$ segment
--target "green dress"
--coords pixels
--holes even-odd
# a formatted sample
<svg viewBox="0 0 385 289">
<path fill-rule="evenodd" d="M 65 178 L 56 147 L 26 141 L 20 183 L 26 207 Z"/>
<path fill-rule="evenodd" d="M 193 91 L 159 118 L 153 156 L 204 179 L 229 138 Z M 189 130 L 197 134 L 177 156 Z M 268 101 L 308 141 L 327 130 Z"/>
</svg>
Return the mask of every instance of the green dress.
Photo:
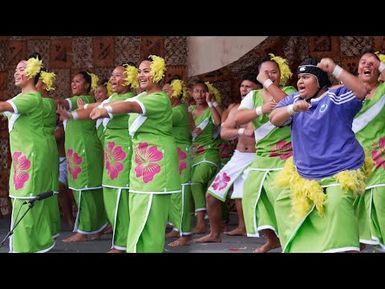
<svg viewBox="0 0 385 289">
<path fill-rule="evenodd" d="M 362 108 L 355 118 L 352 126 L 358 140 L 371 157 L 374 163 L 374 170 L 368 180 L 365 193 L 359 196 L 355 203 L 356 210 L 358 218 L 359 226 L 360 242 L 373 245 L 378 245 L 385 249 L 385 127 L 384 123 L 385 115 L 385 83 L 381 83 L 376 89 L 374 96 L 370 99 L 364 100 Z"/>
<path fill-rule="evenodd" d="M 78 212 L 76 218 L 74 231 L 85 234 L 91 234 L 99 232 L 103 230 L 107 224 L 103 202 L 102 182 L 103 164 L 103 150 L 100 142 L 97 136 L 94 120 L 75 120 L 71 119 L 63 123 L 65 130 L 65 146 L 68 175 L 68 187 L 73 190 L 75 200 L 78 207 Z M 91 96 L 74 96 L 66 100 L 70 103 L 70 110 L 77 110 L 77 99 L 80 98 L 86 103 L 93 103 L 95 99 Z"/>
<path fill-rule="evenodd" d="M 129 176 L 131 164 L 132 148 L 131 138 L 128 133 L 128 124 L 129 114 L 114 115 L 110 118 L 99 119 L 103 123 L 101 126 L 104 130 L 103 134 L 104 148 L 103 192 L 104 206 L 106 210 L 107 217 L 113 228 L 112 248 L 120 250 L 126 250 L 128 226 L 129 224 L 129 210 L 128 206 L 129 188 Z M 112 94 L 104 103 L 126 100 L 134 96 L 134 93 L 129 92 L 122 94 Z"/>
<path fill-rule="evenodd" d="M 127 101 L 136 101 L 142 107 L 142 114 L 131 114 L 129 120 L 129 132 L 132 137 L 132 144 L 133 150 L 130 175 L 130 194 L 129 199 L 130 221 L 127 244 L 127 252 L 163 252 L 165 239 L 164 234 L 170 203 L 170 193 L 181 193 L 181 185 L 179 175 L 177 150 L 174 138 L 172 134 L 172 108 L 168 96 L 163 92 L 156 92 L 151 94 L 143 93 Z"/>
<path fill-rule="evenodd" d="M 189 123 L 189 119 L 187 107 L 185 104 L 180 104 L 172 108 L 172 123 L 173 127 L 172 131 L 176 142 L 179 165 L 179 174 L 181 181 L 181 194 L 173 194 L 171 197 L 171 205 L 169 217 L 169 220 L 176 230 L 178 230 L 182 236 L 191 234 L 192 203 L 191 186 L 190 182 L 191 178 L 191 128 Z"/>
<path fill-rule="evenodd" d="M 46 136 L 47 143 L 46 145 L 49 152 L 50 162 L 46 164 L 47 172 L 51 173 L 52 186 L 52 190 L 56 194 L 47 200 L 51 202 L 50 211 L 50 215 L 52 226 L 53 236 L 56 237 L 59 235 L 61 227 L 60 213 L 59 209 L 58 196 L 57 196 L 59 189 L 59 156 L 56 141 L 54 134 L 56 126 L 57 115 L 56 114 L 56 108 L 55 104 L 54 99 L 50 98 L 42 98 L 43 104 L 43 129 Z"/>
<path fill-rule="evenodd" d="M 10 139 L 10 147 L 12 162 L 10 175 L 9 192 L 13 204 L 11 223 L 11 229 L 28 208 L 24 201 L 45 192 L 52 191 L 52 174 L 47 172 L 47 165 L 51 160 L 47 146 L 47 142 L 43 127 L 43 102 L 40 92 L 30 92 L 28 93 L 20 94 L 8 101 L 14 109 L 14 113 L 7 113 Z M 49 197 L 47 199 L 35 202 L 33 207 L 25 216 L 15 229 L 13 234 L 10 239 L 10 252 L 45 252 L 49 250 L 54 246 L 53 233 L 51 227 L 49 204 Z"/>
<path fill-rule="evenodd" d="M 256 158 L 248 169 L 248 175 L 244 185 L 244 194 L 242 200 L 247 236 L 252 237 L 259 237 L 259 230 L 266 229 L 272 229 L 278 236 L 278 232 L 274 208 L 274 203 L 281 190 L 276 188 L 273 184 L 277 172 L 283 168 L 286 159 L 292 156 L 291 135 L 290 127 L 278 128 L 271 124 L 269 120 L 269 115 L 264 114 L 251 121 L 255 128 L 256 154 Z M 246 109 L 254 109 L 259 106 L 263 106 L 264 102 L 262 97 L 263 89 L 252 91 L 252 103 L 248 103 L 247 97 L 240 103 L 239 110 Z M 290 86 L 282 89 L 286 94 L 295 93 L 295 88 Z"/>
</svg>

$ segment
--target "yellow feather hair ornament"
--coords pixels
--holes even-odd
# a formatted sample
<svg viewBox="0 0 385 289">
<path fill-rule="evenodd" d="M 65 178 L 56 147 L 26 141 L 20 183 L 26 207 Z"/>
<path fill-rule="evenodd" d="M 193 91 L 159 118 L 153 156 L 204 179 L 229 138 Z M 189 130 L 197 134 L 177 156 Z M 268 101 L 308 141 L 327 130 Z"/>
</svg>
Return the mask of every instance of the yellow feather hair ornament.
<svg viewBox="0 0 385 289">
<path fill-rule="evenodd" d="M 213 96 L 215 102 L 216 101 L 217 103 L 221 103 L 221 95 L 218 89 L 214 87 L 214 85 L 207 81 L 207 82 L 204 83 L 207 85 L 209 93 Z"/>
<path fill-rule="evenodd" d="M 95 91 L 98 86 L 99 78 L 96 74 L 92 73 L 88 73 L 90 72 L 87 73 L 91 76 L 91 90 L 92 92 Z"/>
<path fill-rule="evenodd" d="M 106 83 L 106 85 L 107 93 L 108 97 L 112 95 L 113 93 L 112 88 L 112 84 L 110 80 Z"/>
<path fill-rule="evenodd" d="M 151 58 L 152 62 L 150 68 L 151 66 L 151 71 L 150 73 L 153 79 L 154 84 L 155 83 L 158 83 L 164 76 L 165 75 L 166 67 L 165 60 L 162 58 L 158 56 L 154 55 L 150 55 L 149 58 Z"/>
<path fill-rule="evenodd" d="M 125 69 L 124 73 L 125 77 L 125 81 L 124 86 L 130 86 L 133 88 L 137 88 L 139 87 L 139 83 L 137 77 L 138 73 L 138 69 L 135 67 L 131 65 L 126 65 L 128 64 L 124 65 Z"/>
<path fill-rule="evenodd" d="M 30 79 L 36 76 L 40 71 L 43 65 L 42 60 L 37 59 L 39 58 L 32 58 L 34 57 L 27 59 L 27 64 L 25 69 L 24 72 L 28 79 Z"/>
<path fill-rule="evenodd" d="M 175 80 L 172 80 L 170 85 L 172 89 L 172 97 L 177 97 L 182 96 L 181 95 L 183 91 L 183 81 L 178 79 L 173 79 Z"/>
<path fill-rule="evenodd" d="M 377 51 L 375 53 L 379 58 L 382 63 L 385 63 L 385 55 L 380 53 L 381 52 Z"/>
<path fill-rule="evenodd" d="M 289 80 L 292 75 L 292 73 L 288 64 L 287 60 L 279 56 L 275 56 L 273 53 L 269 53 L 270 59 L 278 64 L 280 72 L 280 85 L 284 86 L 288 80 Z"/>
<path fill-rule="evenodd" d="M 42 71 L 40 77 L 40 78 L 42 82 L 45 86 L 45 90 L 47 91 L 51 91 L 56 89 L 53 86 L 56 76 L 56 74 L 52 72 L 50 72 Z"/>
</svg>

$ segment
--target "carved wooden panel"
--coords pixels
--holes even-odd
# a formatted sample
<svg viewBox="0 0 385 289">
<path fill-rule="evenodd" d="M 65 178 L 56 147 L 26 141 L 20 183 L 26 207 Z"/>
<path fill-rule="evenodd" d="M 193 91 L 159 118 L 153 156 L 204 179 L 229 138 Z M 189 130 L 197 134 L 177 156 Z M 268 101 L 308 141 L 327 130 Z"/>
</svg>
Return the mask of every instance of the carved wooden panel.
<svg viewBox="0 0 385 289">
<path fill-rule="evenodd" d="M 113 60 L 114 58 L 114 47 L 113 38 L 111 37 L 96 37 L 93 41 L 93 57 L 94 67 L 112 67 L 114 62 Z"/>
<path fill-rule="evenodd" d="M 72 52 L 72 39 L 70 38 L 59 38 L 55 39 L 51 39 L 50 53 L 50 69 L 59 68 L 71 68 L 72 64 L 73 53 Z"/>
<path fill-rule="evenodd" d="M 27 56 L 26 41 L 20 40 L 11 40 L 8 42 L 7 57 L 7 64 L 8 68 L 13 69 L 15 69 L 20 60 L 25 59 Z"/>
</svg>

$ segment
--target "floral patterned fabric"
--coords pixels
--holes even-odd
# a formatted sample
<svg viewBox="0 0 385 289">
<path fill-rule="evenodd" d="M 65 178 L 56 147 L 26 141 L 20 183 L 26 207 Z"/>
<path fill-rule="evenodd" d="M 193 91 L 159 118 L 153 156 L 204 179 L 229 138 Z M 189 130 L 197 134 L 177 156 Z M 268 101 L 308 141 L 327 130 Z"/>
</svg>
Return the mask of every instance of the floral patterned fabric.
<svg viewBox="0 0 385 289">
<path fill-rule="evenodd" d="M 174 138 L 172 134 L 172 109 L 170 101 L 167 95 L 163 91 L 150 94 L 141 94 L 134 99 L 145 109 L 144 115 L 132 114 L 129 119 L 129 125 L 132 126 L 138 117 L 146 117 L 145 121 L 137 128 L 132 139 L 133 151 L 132 162 L 132 166 L 130 174 L 130 191 L 133 192 L 164 194 L 162 193 L 174 193 L 181 192 L 179 172 L 179 166 L 177 150 Z"/>
<path fill-rule="evenodd" d="M 16 110 L 15 112 L 19 115 L 10 134 L 10 146 L 12 159 L 12 163 L 10 175 L 9 194 L 12 197 L 29 197 L 37 195 L 43 192 L 50 191 L 52 183 L 52 175 L 46 172 L 46 164 L 50 162 L 46 143 L 47 143 L 43 128 L 43 104 L 41 95 L 37 92 L 20 94 L 9 101 Z M 14 113 L 8 115 L 10 119 Z"/>
<path fill-rule="evenodd" d="M 132 143 L 131 138 L 128 133 L 128 128 L 129 114 L 122 114 L 118 115 L 114 115 L 113 118 L 108 121 L 104 135 L 104 161 L 103 182 L 103 186 L 118 188 L 129 188 L 129 175 L 131 166 L 132 148 Z M 114 93 L 108 98 L 107 102 L 119 101 L 123 101 L 134 96 L 134 93 L 130 92 L 129 93 L 119 94 Z"/>
<path fill-rule="evenodd" d="M 103 149 L 96 132 L 95 121 L 89 120 L 84 120 L 80 121 L 70 119 L 65 126 L 65 146 L 68 169 L 68 186 L 72 189 L 80 190 L 83 189 L 100 187 L 102 183 L 103 163 Z M 77 110 L 77 99 L 80 98 L 86 103 L 93 103 L 95 99 L 91 96 L 74 96 L 68 99 L 71 103 L 72 110 Z"/>
</svg>

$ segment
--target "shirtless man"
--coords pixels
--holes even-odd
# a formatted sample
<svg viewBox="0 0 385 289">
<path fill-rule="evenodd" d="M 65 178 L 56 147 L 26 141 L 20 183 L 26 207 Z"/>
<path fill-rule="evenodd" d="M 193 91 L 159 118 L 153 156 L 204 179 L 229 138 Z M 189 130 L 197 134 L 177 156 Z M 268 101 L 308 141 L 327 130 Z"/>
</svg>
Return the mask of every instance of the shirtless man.
<svg viewBox="0 0 385 289">
<path fill-rule="evenodd" d="M 221 202 L 226 202 L 226 197 L 233 184 L 233 192 L 231 198 L 235 200 L 239 223 L 237 228 L 224 234 L 233 236 L 246 234 L 242 208 L 243 183 L 246 177 L 244 175 L 247 168 L 253 161 L 255 157 L 254 126 L 250 123 L 237 127 L 235 119 L 239 104 L 229 104 L 228 113 L 223 113 L 222 121 L 221 138 L 228 140 L 233 140 L 238 138 L 236 149 L 232 157 L 216 176 L 214 180 L 210 186 L 206 195 L 206 200 L 211 232 L 209 234 L 195 240 L 196 243 L 215 242 L 221 242 L 221 225 L 222 213 Z M 240 93 L 242 98 L 247 95 L 250 91 L 258 88 L 258 83 L 256 79 L 257 74 L 247 74 L 242 79 L 240 87 Z"/>
</svg>

